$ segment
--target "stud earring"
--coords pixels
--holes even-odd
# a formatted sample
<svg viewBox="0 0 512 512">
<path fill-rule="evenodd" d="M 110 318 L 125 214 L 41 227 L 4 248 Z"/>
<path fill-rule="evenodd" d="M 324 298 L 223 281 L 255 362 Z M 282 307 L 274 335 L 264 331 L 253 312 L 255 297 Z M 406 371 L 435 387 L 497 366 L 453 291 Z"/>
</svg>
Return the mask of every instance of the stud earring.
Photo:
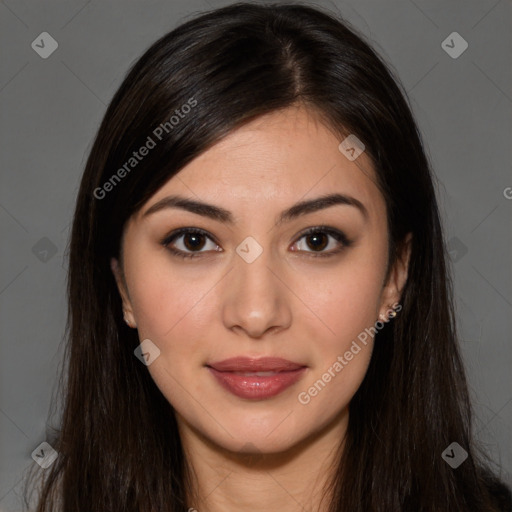
<svg viewBox="0 0 512 512">
<path fill-rule="evenodd" d="M 389 306 L 392 311 L 388 314 L 390 315 L 388 315 L 390 319 L 395 318 L 397 316 L 397 312 L 393 309 L 392 308 L 392 306 Z"/>
<path fill-rule="evenodd" d="M 124 320 L 127 325 L 132 328 L 136 327 L 136 326 L 131 324 L 128 320 L 127 318 L 127 314 L 125 312 L 124 315 Z"/>
</svg>

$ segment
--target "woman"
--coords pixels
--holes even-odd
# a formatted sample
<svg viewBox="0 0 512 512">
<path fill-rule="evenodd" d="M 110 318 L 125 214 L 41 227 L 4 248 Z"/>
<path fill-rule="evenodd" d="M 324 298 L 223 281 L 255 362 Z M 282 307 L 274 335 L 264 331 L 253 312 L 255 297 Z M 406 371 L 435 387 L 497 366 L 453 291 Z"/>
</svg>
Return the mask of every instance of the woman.
<svg viewBox="0 0 512 512">
<path fill-rule="evenodd" d="M 72 231 L 69 273 L 69 358 L 62 423 L 53 445 L 60 456 L 46 473 L 37 511 L 216 511 L 245 510 L 380 511 L 510 511 L 510 492 L 489 470 L 472 437 L 467 385 L 457 343 L 450 284 L 432 176 L 413 117 L 398 82 L 377 55 L 351 27 L 320 10 L 304 6 L 239 3 L 204 14 L 181 25 L 152 45 L 132 68 L 108 108 L 89 157 L 80 188 Z"/>
</svg>

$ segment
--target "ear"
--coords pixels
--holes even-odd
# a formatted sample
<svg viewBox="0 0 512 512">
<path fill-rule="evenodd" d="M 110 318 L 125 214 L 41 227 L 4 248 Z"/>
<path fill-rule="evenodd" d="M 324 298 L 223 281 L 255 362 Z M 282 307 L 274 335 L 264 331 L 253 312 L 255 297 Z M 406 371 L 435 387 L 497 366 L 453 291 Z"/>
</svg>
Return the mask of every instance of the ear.
<svg viewBox="0 0 512 512">
<path fill-rule="evenodd" d="M 389 319 L 390 311 L 397 310 L 398 312 L 401 308 L 397 308 L 401 298 L 403 288 L 407 280 L 408 274 L 408 269 L 411 250 L 412 233 L 408 233 L 401 245 L 397 256 L 392 268 L 390 269 L 387 281 L 382 291 L 381 297 L 381 301 L 379 319 Z"/>
<path fill-rule="evenodd" d="M 132 328 L 136 328 L 136 322 L 134 317 L 132 305 L 128 294 L 127 289 L 126 283 L 122 269 L 117 259 L 115 258 L 111 258 L 111 269 L 114 275 L 120 295 L 122 300 L 124 317 L 125 322 Z"/>
</svg>

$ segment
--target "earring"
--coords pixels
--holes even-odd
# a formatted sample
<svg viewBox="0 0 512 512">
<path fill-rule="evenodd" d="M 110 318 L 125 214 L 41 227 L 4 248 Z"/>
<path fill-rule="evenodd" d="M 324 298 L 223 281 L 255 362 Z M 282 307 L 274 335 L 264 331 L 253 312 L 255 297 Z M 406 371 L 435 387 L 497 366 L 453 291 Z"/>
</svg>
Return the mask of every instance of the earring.
<svg viewBox="0 0 512 512">
<path fill-rule="evenodd" d="M 124 320 L 127 325 L 132 328 L 136 327 L 133 325 L 128 321 L 126 311 L 124 314 Z"/>
<path fill-rule="evenodd" d="M 393 309 L 392 308 L 392 306 L 389 306 L 392 310 L 389 314 L 388 317 L 391 319 L 395 318 L 397 316 L 397 312 Z"/>
</svg>

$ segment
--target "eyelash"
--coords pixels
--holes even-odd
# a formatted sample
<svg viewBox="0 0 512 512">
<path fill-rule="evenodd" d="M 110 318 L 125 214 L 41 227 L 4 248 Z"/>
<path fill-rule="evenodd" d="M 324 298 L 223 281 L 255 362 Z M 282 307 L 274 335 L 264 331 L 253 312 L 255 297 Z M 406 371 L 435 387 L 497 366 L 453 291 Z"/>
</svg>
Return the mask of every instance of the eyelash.
<svg viewBox="0 0 512 512">
<path fill-rule="evenodd" d="M 323 233 L 332 236 L 338 242 L 342 244 L 340 248 L 326 252 L 318 253 L 307 251 L 296 251 L 299 252 L 306 252 L 308 256 L 325 258 L 333 256 L 341 252 L 346 248 L 351 246 L 353 242 L 342 232 L 336 229 L 331 228 L 327 226 L 316 226 L 308 229 L 301 233 L 297 241 L 308 235 L 312 234 Z M 188 234 L 196 234 L 205 236 L 218 245 L 209 235 L 206 231 L 198 228 L 181 228 L 166 236 L 160 243 L 174 255 L 178 256 L 184 259 L 188 259 L 197 257 L 201 257 L 201 252 L 195 252 L 187 253 L 177 249 L 170 247 L 170 244 L 181 236 Z"/>
</svg>

